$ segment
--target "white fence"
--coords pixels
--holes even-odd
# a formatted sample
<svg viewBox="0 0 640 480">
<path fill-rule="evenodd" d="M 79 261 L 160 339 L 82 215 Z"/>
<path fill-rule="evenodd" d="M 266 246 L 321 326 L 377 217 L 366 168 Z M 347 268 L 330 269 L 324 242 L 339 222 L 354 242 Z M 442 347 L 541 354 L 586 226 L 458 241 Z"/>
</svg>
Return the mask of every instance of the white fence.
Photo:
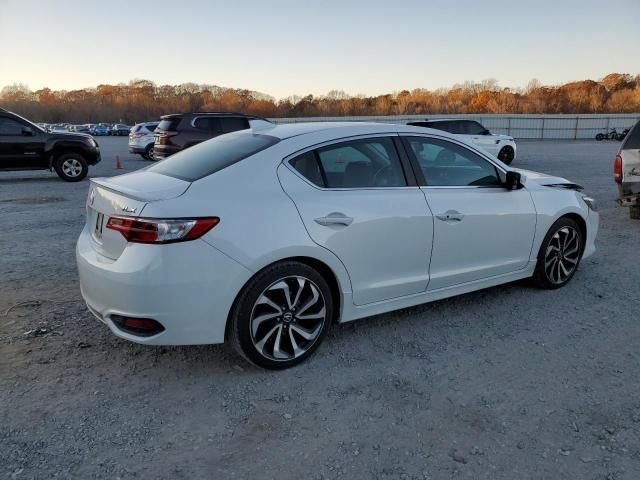
<svg viewBox="0 0 640 480">
<path fill-rule="evenodd" d="M 457 115 L 419 115 L 373 116 L 327 117 L 275 118 L 271 120 L 277 123 L 287 123 L 329 121 L 363 121 L 385 123 L 397 123 L 406 124 L 407 122 L 428 119 L 473 119 L 478 121 L 494 133 L 510 135 L 518 139 L 535 139 L 542 140 L 565 139 L 593 139 L 597 133 L 606 132 L 614 128 L 619 132 L 634 125 L 640 118 L 640 113 L 634 114 L 592 114 L 572 115 L 568 114 L 548 115 L 542 114 L 538 115 L 532 114 L 517 115 L 513 114 L 479 114 Z"/>
</svg>

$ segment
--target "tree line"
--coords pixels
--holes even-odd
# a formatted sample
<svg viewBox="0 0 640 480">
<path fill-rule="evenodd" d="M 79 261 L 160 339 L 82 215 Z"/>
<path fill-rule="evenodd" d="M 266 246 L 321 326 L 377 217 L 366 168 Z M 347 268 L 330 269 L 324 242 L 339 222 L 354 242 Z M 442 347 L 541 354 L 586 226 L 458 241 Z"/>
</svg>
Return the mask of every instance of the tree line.
<svg viewBox="0 0 640 480">
<path fill-rule="evenodd" d="M 545 86 L 535 79 L 522 89 L 501 88 L 496 80 L 491 79 L 480 82 L 466 82 L 447 89 L 428 90 L 422 89 L 406 90 L 378 96 L 352 95 L 336 90 L 322 96 L 294 96 L 278 100 L 268 95 L 254 91 L 191 83 L 159 86 L 149 80 L 133 80 L 127 84 L 107 85 L 70 91 L 45 88 L 33 92 L 25 85 L 18 84 L 5 87 L 0 91 L 0 106 L 16 112 L 37 122 L 57 123 L 61 122 L 78 123 L 117 122 L 132 123 L 156 119 L 161 115 L 175 112 L 219 111 L 240 112 L 266 117 L 283 117 L 438 114 L 493 113 L 534 114 L 623 113 L 640 112 L 640 74 L 635 76 L 624 73 L 612 73 L 597 81 L 591 80 L 576 81 L 556 86 Z"/>
</svg>

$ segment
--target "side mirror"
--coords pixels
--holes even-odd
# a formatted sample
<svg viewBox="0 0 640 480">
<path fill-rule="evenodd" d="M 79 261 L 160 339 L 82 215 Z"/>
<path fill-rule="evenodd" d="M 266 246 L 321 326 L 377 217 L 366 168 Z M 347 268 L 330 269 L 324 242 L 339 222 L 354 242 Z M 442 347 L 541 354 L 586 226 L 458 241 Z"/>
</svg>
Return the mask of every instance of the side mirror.
<svg viewBox="0 0 640 480">
<path fill-rule="evenodd" d="M 517 172 L 513 171 L 508 171 L 506 174 L 506 180 L 504 185 L 507 190 L 517 190 L 522 188 L 523 186 L 521 182 L 521 174 Z"/>
<path fill-rule="evenodd" d="M 28 127 L 23 127 L 22 130 L 22 136 L 33 136 L 34 134 L 32 128 Z"/>
</svg>

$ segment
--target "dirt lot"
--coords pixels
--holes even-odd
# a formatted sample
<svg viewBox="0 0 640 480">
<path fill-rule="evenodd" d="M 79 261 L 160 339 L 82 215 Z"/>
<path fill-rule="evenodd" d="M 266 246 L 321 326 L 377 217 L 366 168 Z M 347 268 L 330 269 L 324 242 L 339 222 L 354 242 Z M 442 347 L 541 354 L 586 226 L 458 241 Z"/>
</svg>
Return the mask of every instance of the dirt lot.
<svg viewBox="0 0 640 480">
<path fill-rule="evenodd" d="M 88 313 L 79 295 L 73 245 L 84 221 L 84 202 L 89 182 L 68 185 L 47 172 L 0 174 L 0 478 L 75 478 L 250 479 L 329 478 L 368 479 L 518 479 L 522 478 L 577 479 L 640 479 L 640 283 L 639 254 L 640 224 L 615 205 L 611 166 L 618 142 L 521 143 L 516 166 L 563 175 L 585 186 L 600 201 L 601 225 L 597 254 L 583 263 L 572 284 L 558 291 L 540 291 L 520 282 L 337 327 L 309 363 L 285 372 L 267 372 L 249 366 L 223 346 L 166 348 L 140 346 L 117 339 Z M 90 172 L 94 176 L 115 175 L 114 156 L 119 153 L 126 172 L 147 164 L 126 153 L 126 138 L 100 138 L 104 161 Z"/>
</svg>

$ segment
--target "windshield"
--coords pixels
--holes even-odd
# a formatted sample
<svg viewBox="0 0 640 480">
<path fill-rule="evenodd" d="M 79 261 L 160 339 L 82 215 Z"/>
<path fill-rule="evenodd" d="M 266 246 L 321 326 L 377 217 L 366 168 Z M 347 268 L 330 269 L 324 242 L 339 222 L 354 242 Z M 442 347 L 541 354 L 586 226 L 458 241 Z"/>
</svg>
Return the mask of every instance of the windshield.
<svg viewBox="0 0 640 480">
<path fill-rule="evenodd" d="M 219 136 L 182 151 L 148 168 L 148 170 L 188 181 L 194 181 L 214 173 L 255 154 L 275 144 L 279 141 L 276 137 L 250 133 L 244 131 Z"/>
</svg>

